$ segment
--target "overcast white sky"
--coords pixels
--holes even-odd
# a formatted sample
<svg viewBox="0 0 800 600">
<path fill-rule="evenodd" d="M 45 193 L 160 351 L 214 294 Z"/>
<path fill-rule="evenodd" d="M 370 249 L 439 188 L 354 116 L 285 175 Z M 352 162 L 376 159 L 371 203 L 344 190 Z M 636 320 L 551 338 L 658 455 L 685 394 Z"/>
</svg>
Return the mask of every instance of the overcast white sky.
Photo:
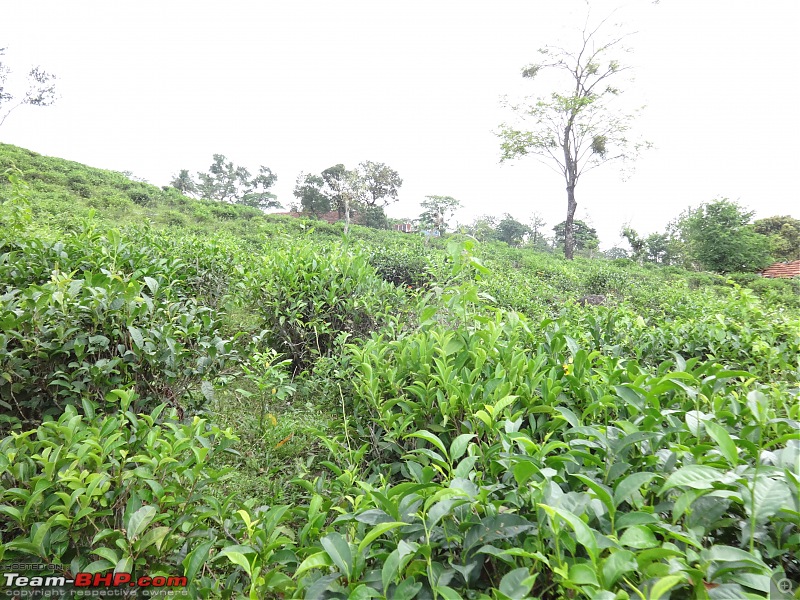
<svg viewBox="0 0 800 600">
<path fill-rule="evenodd" d="M 162 186 L 180 169 L 206 170 L 215 152 L 255 171 L 263 163 L 279 175 L 275 191 L 285 206 L 294 201 L 292 190 L 299 171 L 316 172 L 340 162 L 351 168 L 364 159 L 388 163 L 404 180 L 399 202 L 386 211 L 393 217 L 416 217 L 424 195 L 451 195 L 464 204 L 456 219 L 467 223 L 480 214 L 508 212 L 524 222 L 536 211 L 552 226 L 566 218 L 564 180 L 532 159 L 499 165 L 498 125 L 511 117 L 498 102 L 503 94 L 547 94 L 549 90 L 520 77 L 520 68 L 537 59 L 536 49 L 550 43 L 572 47 L 587 6 L 581 0 L 403 1 L 204 2 L 139 0 L 66 2 L 6 0 L 0 22 L 0 47 L 8 47 L 5 60 L 19 75 L 36 64 L 58 75 L 60 102 L 49 108 L 20 107 L 0 129 L 0 141 L 94 166 L 132 173 Z M 621 225 L 627 222 L 644 234 L 657 231 L 688 206 L 726 196 L 755 210 L 757 218 L 784 213 L 800 218 L 800 202 L 795 180 L 800 164 L 797 117 L 800 4 L 797 0 L 627 0 L 590 0 L 592 14 L 601 19 L 618 7 L 613 20 L 638 33 L 629 40 L 636 81 L 625 86 L 627 102 L 648 105 L 634 129 L 658 148 L 644 155 L 626 182 L 611 164 L 588 174 L 578 183 L 578 215 L 597 228 L 603 249 L 618 244 Z"/>
</svg>

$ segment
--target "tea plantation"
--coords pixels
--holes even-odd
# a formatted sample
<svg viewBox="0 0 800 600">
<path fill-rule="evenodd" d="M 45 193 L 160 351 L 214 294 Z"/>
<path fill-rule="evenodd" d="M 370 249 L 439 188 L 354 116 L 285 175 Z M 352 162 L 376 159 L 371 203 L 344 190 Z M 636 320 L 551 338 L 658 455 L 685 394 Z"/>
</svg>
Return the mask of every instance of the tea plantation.
<svg viewBox="0 0 800 600">
<path fill-rule="evenodd" d="M 798 282 L 727 279 L 716 275 L 616 261 L 562 258 L 457 236 L 427 241 L 414 235 L 354 227 L 346 238 L 338 225 L 265 215 L 255 209 L 195 200 L 108 172 L 0 144 L 0 172 L 15 166 L 0 194 L 0 563 L 45 563 L 57 574 L 110 571 L 188 577 L 187 598 L 591 599 L 767 598 L 779 580 L 800 581 L 800 301 Z M 588 293 L 605 297 L 600 306 L 577 302 Z"/>
</svg>

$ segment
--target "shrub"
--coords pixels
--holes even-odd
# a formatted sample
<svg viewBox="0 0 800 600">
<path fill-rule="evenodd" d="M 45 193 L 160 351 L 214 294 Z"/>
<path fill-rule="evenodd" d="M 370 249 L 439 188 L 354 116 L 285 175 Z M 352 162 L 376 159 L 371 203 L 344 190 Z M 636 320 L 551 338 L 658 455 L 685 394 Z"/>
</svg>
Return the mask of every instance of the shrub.
<svg viewBox="0 0 800 600">
<path fill-rule="evenodd" d="M 291 359 L 296 372 L 311 365 L 317 356 L 329 356 L 338 343 L 350 336 L 363 336 L 388 321 L 393 310 L 397 309 L 398 296 L 389 285 L 379 279 L 364 253 L 342 244 L 324 249 L 315 246 L 312 240 L 307 237 L 282 248 L 275 248 L 264 258 L 261 268 L 247 275 L 248 292 L 253 309 L 261 318 L 263 326 L 268 332 L 268 343 Z"/>
</svg>

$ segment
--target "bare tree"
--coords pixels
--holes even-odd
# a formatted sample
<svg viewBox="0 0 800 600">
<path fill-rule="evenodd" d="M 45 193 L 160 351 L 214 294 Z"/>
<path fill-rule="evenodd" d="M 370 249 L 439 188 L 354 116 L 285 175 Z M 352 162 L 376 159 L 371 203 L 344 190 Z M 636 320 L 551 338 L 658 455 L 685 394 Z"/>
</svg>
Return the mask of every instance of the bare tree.
<svg viewBox="0 0 800 600">
<path fill-rule="evenodd" d="M 16 96 L 7 90 L 6 84 L 8 75 L 13 71 L 0 59 L 0 127 L 16 108 L 25 105 L 44 107 L 52 105 L 57 99 L 54 81 L 56 77 L 38 67 L 32 67 L 27 76 L 28 84 L 27 91 L 20 97 Z M 4 56 L 6 48 L 0 48 L 0 57 Z"/>
</svg>

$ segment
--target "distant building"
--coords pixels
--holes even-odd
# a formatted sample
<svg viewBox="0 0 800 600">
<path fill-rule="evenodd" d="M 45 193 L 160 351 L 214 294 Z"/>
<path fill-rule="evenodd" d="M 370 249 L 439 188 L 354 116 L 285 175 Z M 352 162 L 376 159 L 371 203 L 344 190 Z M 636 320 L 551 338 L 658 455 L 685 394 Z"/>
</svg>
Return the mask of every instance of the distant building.
<svg viewBox="0 0 800 600">
<path fill-rule="evenodd" d="M 409 222 L 402 222 L 400 223 L 395 223 L 393 227 L 395 231 L 398 231 L 406 233 L 410 233 L 414 232 L 414 227 L 413 223 Z"/>
<path fill-rule="evenodd" d="M 787 278 L 800 277 L 800 260 L 794 260 L 796 261 L 774 263 L 761 272 L 762 276 L 770 278 Z"/>
</svg>

